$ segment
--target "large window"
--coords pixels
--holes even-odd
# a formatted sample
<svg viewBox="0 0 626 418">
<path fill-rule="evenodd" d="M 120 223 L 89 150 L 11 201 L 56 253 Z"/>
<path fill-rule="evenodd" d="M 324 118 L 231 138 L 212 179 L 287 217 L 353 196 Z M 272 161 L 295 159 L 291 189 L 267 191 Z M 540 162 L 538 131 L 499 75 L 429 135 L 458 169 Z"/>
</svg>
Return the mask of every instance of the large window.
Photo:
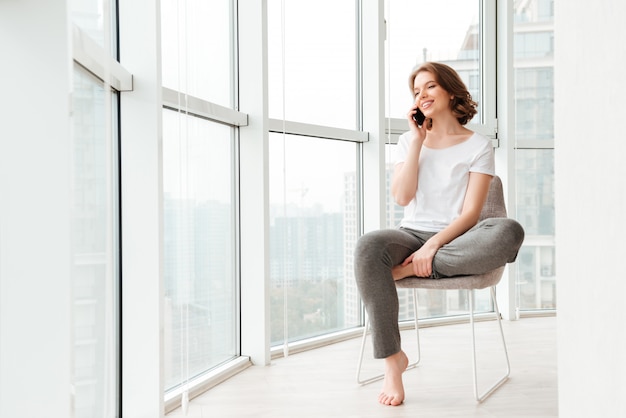
<svg viewBox="0 0 626 418">
<path fill-rule="evenodd" d="M 359 174 L 357 170 L 359 111 L 359 88 L 357 42 L 358 2 L 326 0 L 312 3 L 284 0 L 269 0 L 268 5 L 269 96 L 270 134 L 270 253 L 271 341 L 273 346 L 358 326 L 361 322 L 361 310 L 352 273 L 352 252 L 358 231 L 358 200 Z M 297 124 L 298 132 L 291 130 Z"/>
<path fill-rule="evenodd" d="M 269 52 L 269 114 L 272 122 L 270 140 L 270 229 L 271 345 L 283 344 L 356 326 L 361 323 L 361 311 L 352 274 L 352 256 L 350 250 L 356 241 L 358 224 L 358 144 L 352 141 L 337 140 L 343 130 L 355 131 L 359 124 L 357 54 L 357 2 L 328 0 L 312 3 L 270 0 L 268 4 Z M 292 135 L 293 121 L 299 125 L 298 135 Z"/>
<path fill-rule="evenodd" d="M 266 0 L 267 14 L 260 6 L 239 21 L 238 14 L 254 2 L 163 0 L 159 2 L 161 23 L 149 28 L 123 26 L 122 34 L 136 31 L 139 45 L 150 30 L 150 49 L 162 62 L 144 61 L 152 72 L 135 75 L 134 105 L 143 110 L 162 99 L 160 113 L 148 122 L 154 136 L 131 133 L 118 121 L 125 92 L 133 90 L 132 76 L 119 64 L 117 8 L 118 1 L 72 0 L 69 4 L 73 35 L 71 174 L 72 307 L 72 406 L 77 417 L 112 415 L 121 410 L 120 394 L 135 383 L 121 385 L 121 285 L 154 279 L 154 292 L 160 291 L 159 273 L 163 272 L 163 315 L 145 326 L 155 332 L 143 341 L 154 345 L 153 371 L 162 354 L 164 385 L 170 399 L 240 355 L 241 347 L 254 352 L 269 333 L 271 346 L 288 348 L 295 342 L 345 331 L 363 324 L 363 312 L 353 276 L 353 253 L 356 241 L 376 210 L 362 206 L 377 163 L 385 159 L 387 184 L 392 173 L 391 151 L 398 136 L 407 129 L 405 115 L 413 100 L 406 82 L 411 69 L 425 61 L 441 61 L 457 69 L 480 108 L 469 127 L 490 137 L 498 147 L 496 103 L 496 0 L 384 0 L 384 18 L 375 23 L 387 30 L 375 41 L 363 16 L 380 15 L 368 0 L 322 0 L 308 3 L 295 0 Z M 554 141 L 553 0 L 514 1 L 513 49 L 515 84 L 515 103 L 514 160 L 515 216 L 526 229 L 526 240 L 515 265 L 517 303 L 521 311 L 556 308 L 556 276 L 554 236 Z M 164 247 L 137 270 L 122 278 L 120 222 L 132 218 L 119 210 L 138 205 L 160 224 L 146 227 Z M 243 241 L 269 244 L 268 276 L 259 272 L 259 302 L 240 307 L 240 295 L 257 302 L 247 286 L 257 278 L 241 272 L 246 265 L 240 254 Z M 422 319 L 465 314 L 468 304 L 464 292 L 419 292 Z M 146 174 L 159 186 L 158 202 L 140 198 L 126 206 L 137 187 L 118 201 L 133 175 L 132 164 L 142 161 L 144 147 L 154 170 Z M 240 336 L 242 325 L 257 308 L 263 309 L 263 333 Z M 396 226 L 403 211 L 386 195 L 387 226 Z M 412 309 L 408 291 L 399 291 L 401 320 L 411 319 Z M 257 204 L 263 215 L 249 223 L 263 226 L 251 232 L 242 213 Z M 476 293 L 478 310 L 491 310 L 487 293 Z M 141 309 L 141 301 L 125 291 L 125 306 Z M 146 242 L 127 233 L 124 237 L 124 249 Z M 250 190 L 249 173 L 257 174 L 263 190 Z M 125 337 L 144 334 L 124 323 Z M 384 64 L 371 71 L 373 59 L 384 56 Z M 257 161 L 249 150 L 251 142 L 262 153 Z M 160 95 L 149 84 L 162 81 Z M 240 102 L 248 106 L 249 115 L 239 112 Z M 158 345 L 163 329 L 163 353 Z M 245 32 L 250 21 L 257 27 Z"/>
<path fill-rule="evenodd" d="M 234 30 L 235 14 L 234 2 L 230 0 L 203 2 L 166 0 L 161 3 L 163 100 L 163 198 L 164 342 L 164 369 L 166 397 L 171 400 L 177 393 L 188 391 L 194 380 L 239 355 L 239 338 L 237 246 L 237 130 L 235 58 L 236 54 Z"/>
<path fill-rule="evenodd" d="M 163 146 L 164 216 L 165 346 L 164 361 L 166 390 L 177 386 L 234 357 L 238 353 L 236 311 L 234 217 L 232 128 L 174 111 L 164 109 L 163 118 L 164 135 Z"/>
<path fill-rule="evenodd" d="M 526 230 L 526 238 L 518 258 L 516 287 L 518 308 L 523 311 L 556 308 L 556 275 L 554 237 L 555 232 L 554 203 L 554 136 L 553 23 L 553 0 L 536 0 L 522 3 L 514 9 L 514 46 L 515 88 L 516 186 L 517 218 Z"/>
<path fill-rule="evenodd" d="M 115 416 L 120 406 L 120 262 L 119 209 L 118 92 L 112 88 L 110 74 L 95 67 L 111 68 L 98 59 L 117 59 L 115 2 L 107 3 L 110 8 L 105 8 L 101 1 L 72 2 L 71 14 L 74 25 L 75 61 L 73 68 L 72 117 L 73 126 L 72 145 L 72 273 L 73 291 L 72 295 L 73 343 L 73 407 L 76 417 Z M 95 60 L 81 59 L 94 51 L 105 52 Z"/>
<path fill-rule="evenodd" d="M 272 344 L 279 344 L 357 326 L 360 322 L 360 307 L 352 274 L 352 256 L 349 249 L 354 247 L 357 236 L 357 188 L 356 175 L 357 145 L 349 142 L 273 134 L 270 138 L 271 229 L 270 236 L 271 334 Z"/>
</svg>

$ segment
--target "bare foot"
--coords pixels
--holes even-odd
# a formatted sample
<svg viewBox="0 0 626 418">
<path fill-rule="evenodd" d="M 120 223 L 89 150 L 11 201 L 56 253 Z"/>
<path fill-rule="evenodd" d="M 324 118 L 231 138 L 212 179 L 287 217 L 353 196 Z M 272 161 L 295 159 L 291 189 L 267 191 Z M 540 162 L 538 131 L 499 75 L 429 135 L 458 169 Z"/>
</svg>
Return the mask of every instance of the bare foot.
<svg viewBox="0 0 626 418">
<path fill-rule="evenodd" d="M 385 358 L 385 376 L 382 390 L 378 398 L 380 404 L 396 406 L 402 404 L 405 397 L 402 379 L 402 374 L 406 369 L 408 365 L 408 359 L 405 353 L 402 350 L 397 353 Z"/>
<path fill-rule="evenodd" d="M 415 274 L 413 270 L 413 265 L 410 263 L 405 266 L 399 265 L 394 266 L 392 269 L 392 276 L 394 280 L 398 280 L 403 279 L 407 277 L 415 276 Z"/>
</svg>

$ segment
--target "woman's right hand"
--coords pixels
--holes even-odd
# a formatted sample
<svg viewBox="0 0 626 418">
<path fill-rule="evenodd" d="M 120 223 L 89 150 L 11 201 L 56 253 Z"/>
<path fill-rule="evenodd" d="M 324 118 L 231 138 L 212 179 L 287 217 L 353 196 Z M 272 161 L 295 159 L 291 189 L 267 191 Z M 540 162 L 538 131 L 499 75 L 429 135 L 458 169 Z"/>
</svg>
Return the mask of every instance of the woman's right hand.
<svg viewBox="0 0 626 418">
<path fill-rule="evenodd" d="M 411 108 L 407 114 L 407 118 L 409 126 L 409 129 L 413 135 L 416 140 L 417 138 L 420 142 L 425 139 L 427 130 L 426 125 L 430 122 L 428 118 L 425 119 L 423 125 L 422 123 L 421 127 L 413 117 L 418 111 L 418 105 L 416 102 Z"/>
</svg>

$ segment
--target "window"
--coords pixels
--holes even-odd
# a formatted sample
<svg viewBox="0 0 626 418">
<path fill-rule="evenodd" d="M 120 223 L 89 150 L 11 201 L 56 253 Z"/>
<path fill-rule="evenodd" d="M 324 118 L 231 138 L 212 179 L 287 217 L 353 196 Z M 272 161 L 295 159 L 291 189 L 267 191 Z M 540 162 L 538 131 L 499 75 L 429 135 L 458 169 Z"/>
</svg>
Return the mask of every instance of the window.
<svg viewBox="0 0 626 418">
<path fill-rule="evenodd" d="M 517 219 L 525 228 L 526 238 L 517 262 L 517 301 L 519 310 L 556 309 L 556 275 L 554 237 L 555 233 L 554 204 L 554 142 L 553 11 L 552 1 L 536 0 L 522 3 L 515 8 L 515 38 L 514 49 L 516 122 L 515 126 L 516 148 L 516 164 Z"/>
<path fill-rule="evenodd" d="M 164 87 L 230 108 L 234 107 L 234 47 L 233 24 L 234 14 L 232 0 L 192 1 L 164 0 L 161 3 L 162 31 L 162 82 Z"/>
<path fill-rule="evenodd" d="M 553 67 L 522 68 L 515 70 L 516 84 L 515 94 L 516 100 L 516 137 L 517 141 L 532 140 L 554 140 L 554 134 L 553 124 L 554 116 Z"/>
<path fill-rule="evenodd" d="M 405 115 L 413 102 L 408 83 L 408 76 L 415 67 L 426 61 L 438 61 L 449 65 L 457 71 L 470 91 L 473 99 L 479 103 L 478 113 L 470 123 L 473 129 L 495 139 L 495 41 L 495 18 L 486 18 L 495 15 L 494 3 L 490 1 L 469 0 L 457 0 L 450 2 L 443 2 L 404 0 L 387 0 L 385 4 L 386 8 L 387 31 L 386 82 L 387 93 L 386 113 L 390 120 L 391 134 L 397 134 L 407 129 Z"/>
<path fill-rule="evenodd" d="M 516 153 L 517 205 L 517 219 L 524 226 L 526 234 L 525 243 L 521 250 L 516 264 L 517 270 L 517 282 L 518 302 L 520 310 L 549 309 L 556 309 L 556 280 L 554 236 L 555 232 L 554 195 L 554 149 L 518 149 Z"/>
<path fill-rule="evenodd" d="M 238 355 L 236 306 L 234 217 L 232 128 L 203 119 L 165 109 L 163 114 L 164 138 L 163 145 L 164 219 L 165 345 L 164 362 L 166 391 L 197 376 Z"/>
<path fill-rule="evenodd" d="M 166 401 L 189 389 L 195 379 L 207 375 L 219 366 L 239 356 L 239 316 L 237 218 L 237 129 L 241 115 L 236 112 L 235 71 L 236 51 L 234 37 L 235 7 L 232 1 L 193 2 L 166 0 L 161 3 L 162 36 L 163 112 L 163 258 L 165 295 L 164 312 L 164 365 Z"/>
<path fill-rule="evenodd" d="M 117 1 L 105 2 L 98 0 L 72 0 L 69 2 L 72 22 L 109 54 L 112 58 L 117 58 L 117 19 L 113 17 L 117 16 L 116 7 Z"/>
<path fill-rule="evenodd" d="M 525 58 L 542 57 L 553 54 L 554 50 L 553 39 L 553 33 L 550 31 L 534 32 L 521 32 L 521 31 L 515 34 L 514 43 L 514 50 L 516 58 Z"/>
<path fill-rule="evenodd" d="M 357 185 L 356 176 L 357 146 L 352 142 L 296 136 L 285 136 L 273 133 L 270 137 L 270 158 L 271 212 L 270 229 L 271 342 L 275 345 L 328 333 L 356 326 L 360 323 L 361 309 L 352 272 L 352 256 L 357 236 Z"/>
<path fill-rule="evenodd" d="M 269 97 L 269 114 L 270 118 L 350 129 L 357 129 L 357 99 L 356 10 L 354 1 L 342 1 L 324 0 L 312 2 L 302 2 L 291 0 L 268 0 L 268 9 Z"/>
<path fill-rule="evenodd" d="M 112 61 L 117 58 L 117 43 L 115 1 L 106 8 L 100 2 L 72 2 L 71 12 L 72 20 L 77 27 L 74 31 L 75 52 L 73 69 L 72 116 L 73 127 L 72 148 L 72 236 L 73 258 L 72 262 L 73 302 L 72 310 L 73 328 L 73 406 L 76 417 L 91 417 L 105 413 L 112 415 L 119 409 L 120 373 L 120 246 L 119 197 L 118 106 L 119 93 L 110 85 L 111 75 L 95 69 L 108 54 Z M 105 52 L 96 59 L 82 60 L 91 51 Z M 96 47 L 82 49 L 91 44 Z M 77 42 L 79 36 L 83 42 Z"/>
<path fill-rule="evenodd" d="M 312 3 L 270 0 L 268 4 L 269 98 L 270 132 L 270 229 L 271 342 L 274 346 L 346 329 L 361 324 L 361 309 L 352 272 L 352 254 L 359 227 L 359 174 L 357 170 L 358 143 L 364 135 L 356 130 L 359 124 L 357 53 L 357 2 L 328 0 Z"/>
<path fill-rule="evenodd" d="M 90 417 L 107 410 L 115 410 L 117 405 L 119 354 L 119 223 L 117 209 L 117 198 L 118 192 L 117 139 L 110 127 L 105 126 L 113 121 L 105 116 L 115 113 L 117 105 L 116 94 L 105 90 L 101 82 L 76 65 L 74 69 L 74 79 L 73 198 L 72 226 L 73 248 L 73 261 L 74 381 L 74 406 L 77 417 Z"/>
</svg>

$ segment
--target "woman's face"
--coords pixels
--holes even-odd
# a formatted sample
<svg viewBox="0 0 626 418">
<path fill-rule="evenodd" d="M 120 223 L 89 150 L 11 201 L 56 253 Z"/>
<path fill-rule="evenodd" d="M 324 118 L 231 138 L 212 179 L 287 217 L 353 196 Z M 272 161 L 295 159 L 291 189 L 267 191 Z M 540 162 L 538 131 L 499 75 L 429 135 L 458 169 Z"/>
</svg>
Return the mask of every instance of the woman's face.
<svg viewBox="0 0 626 418">
<path fill-rule="evenodd" d="M 426 117 L 433 118 L 438 113 L 444 111 L 450 112 L 450 105 L 451 95 L 441 87 L 432 73 L 427 71 L 421 71 L 416 76 L 413 84 L 415 97 L 415 102 Z"/>
</svg>

